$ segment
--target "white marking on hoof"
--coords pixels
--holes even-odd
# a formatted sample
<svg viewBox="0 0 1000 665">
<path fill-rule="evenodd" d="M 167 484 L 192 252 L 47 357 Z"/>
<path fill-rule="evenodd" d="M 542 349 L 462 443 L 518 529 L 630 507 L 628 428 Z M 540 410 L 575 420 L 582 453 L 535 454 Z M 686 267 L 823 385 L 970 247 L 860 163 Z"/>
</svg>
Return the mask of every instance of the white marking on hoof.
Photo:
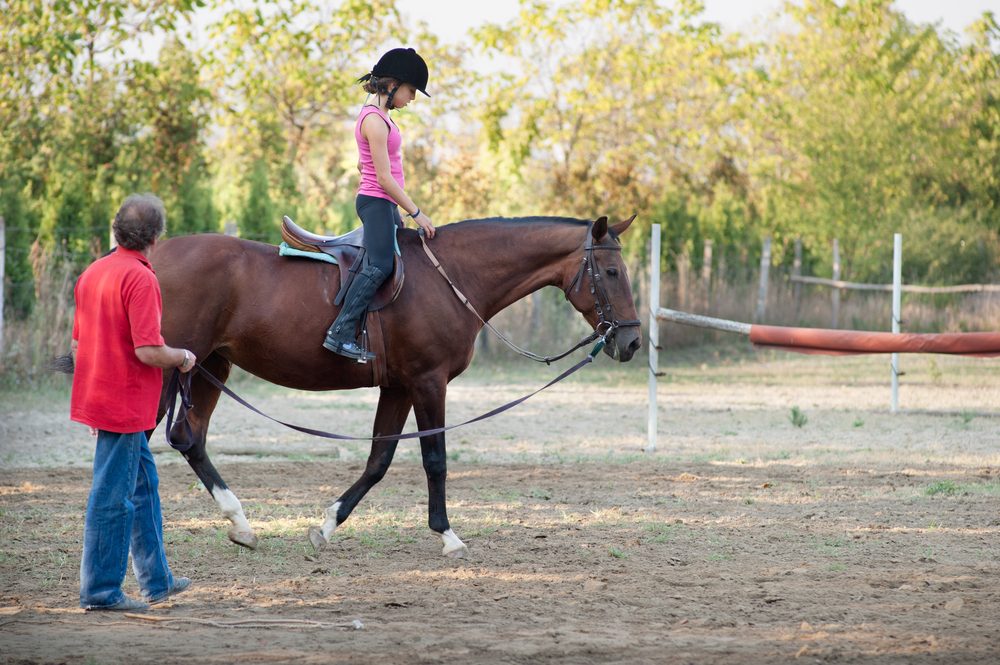
<svg viewBox="0 0 1000 665">
<path fill-rule="evenodd" d="M 258 546 L 258 538 L 253 532 L 239 531 L 234 528 L 230 529 L 227 535 L 232 542 L 252 550 L 256 550 Z"/>
<path fill-rule="evenodd" d="M 338 501 L 326 509 L 326 519 L 320 528 L 310 527 L 309 532 L 309 538 L 315 549 L 319 551 L 329 544 L 330 538 L 337 528 L 337 515 L 342 502 Z"/>
<path fill-rule="evenodd" d="M 441 554 L 454 558 L 464 558 L 468 552 L 468 548 L 459 538 L 451 528 L 440 534 L 444 546 Z"/>
</svg>

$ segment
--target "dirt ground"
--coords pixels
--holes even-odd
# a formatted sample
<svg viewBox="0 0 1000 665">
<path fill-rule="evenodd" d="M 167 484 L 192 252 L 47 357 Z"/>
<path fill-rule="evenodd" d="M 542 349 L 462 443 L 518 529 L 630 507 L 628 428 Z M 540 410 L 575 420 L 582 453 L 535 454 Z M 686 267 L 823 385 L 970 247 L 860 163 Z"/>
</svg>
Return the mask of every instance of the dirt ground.
<svg viewBox="0 0 1000 665">
<path fill-rule="evenodd" d="M 246 509 L 262 543 L 253 553 L 227 542 L 225 520 L 179 456 L 156 439 L 168 556 L 175 571 L 195 580 L 191 590 L 143 615 L 89 614 L 77 609 L 79 559 L 92 444 L 84 428 L 69 423 L 66 390 L 0 395 L 0 663 L 422 663 L 445 662 L 518 663 L 994 663 L 1000 638 L 1000 361 L 904 356 L 900 414 L 889 414 L 888 359 L 726 354 L 666 362 L 659 386 L 659 438 L 656 452 L 645 453 L 647 393 L 644 359 L 623 368 L 604 360 L 495 420 L 453 432 L 449 438 L 449 507 L 452 526 L 471 548 L 467 560 L 447 559 L 426 526 L 426 487 L 415 444 L 402 444 L 396 464 L 320 554 L 313 551 L 304 533 L 364 466 L 364 444 L 332 444 L 277 427 L 224 400 L 211 430 L 214 459 Z M 361 435 L 370 427 L 375 391 L 315 395 L 241 381 L 236 388 L 264 410 L 299 424 Z M 455 381 L 449 394 L 449 422 L 458 422 L 540 386 L 556 370 L 482 367 Z M 792 424 L 793 406 L 807 421 Z M 130 574 L 125 591 L 138 592 Z"/>
</svg>

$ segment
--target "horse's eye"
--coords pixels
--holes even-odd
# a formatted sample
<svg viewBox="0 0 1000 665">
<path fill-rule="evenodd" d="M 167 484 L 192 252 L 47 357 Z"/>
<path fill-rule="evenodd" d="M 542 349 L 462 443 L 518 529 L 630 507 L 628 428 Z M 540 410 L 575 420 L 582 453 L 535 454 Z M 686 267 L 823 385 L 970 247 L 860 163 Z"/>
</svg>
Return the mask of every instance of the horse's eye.
<svg viewBox="0 0 1000 665">
<path fill-rule="evenodd" d="M 617 277 L 618 273 L 618 269 L 614 267 L 610 267 L 606 269 L 606 274 L 610 277 Z"/>
</svg>

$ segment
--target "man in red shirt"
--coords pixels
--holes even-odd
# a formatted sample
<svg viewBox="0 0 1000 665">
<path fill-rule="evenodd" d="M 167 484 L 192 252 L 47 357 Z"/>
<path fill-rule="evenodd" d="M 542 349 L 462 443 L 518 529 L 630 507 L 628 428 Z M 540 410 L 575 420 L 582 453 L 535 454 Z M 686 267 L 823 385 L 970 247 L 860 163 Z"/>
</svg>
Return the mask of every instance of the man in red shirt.
<svg viewBox="0 0 1000 665">
<path fill-rule="evenodd" d="M 151 194 L 128 196 L 116 215 L 112 228 L 119 248 L 91 264 L 78 279 L 75 290 L 76 307 L 73 331 L 74 372 L 70 419 L 87 425 L 97 437 L 92 487 L 86 511 L 81 576 L 80 605 L 87 610 L 142 610 L 188 588 L 191 580 L 171 574 L 163 547 L 162 516 L 158 492 L 158 476 L 145 432 L 154 429 L 164 368 L 179 368 L 183 373 L 192 370 L 197 358 L 188 350 L 166 346 L 160 330 L 162 304 L 159 285 L 147 256 L 166 226 L 164 204 Z M 134 573 L 146 602 L 129 598 L 121 590 L 131 549 Z"/>
</svg>

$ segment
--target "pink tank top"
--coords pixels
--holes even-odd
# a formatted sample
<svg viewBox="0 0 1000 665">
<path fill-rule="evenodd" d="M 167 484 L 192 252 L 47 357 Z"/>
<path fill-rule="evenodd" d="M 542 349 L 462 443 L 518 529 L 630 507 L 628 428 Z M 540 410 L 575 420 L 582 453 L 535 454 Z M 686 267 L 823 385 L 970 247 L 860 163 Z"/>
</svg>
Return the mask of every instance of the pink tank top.
<svg viewBox="0 0 1000 665">
<path fill-rule="evenodd" d="M 357 193 L 386 199 L 395 202 L 389 194 L 379 185 L 369 144 L 362 132 L 362 122 L 369 115 L 373 113 L 377 114 L 387 123 L 389 130 L 387 141 L 387 146 L 391 175 L 401 188 L 405 187 L 405 182 L 402 165 L 401 147 L 402 141 L 401 134 L 397 126 L 389 119 L 387 114 L 377 107 L 366 105 L 362 109 L 356 122 L 355 135 L 359 153 L 361 168 L 361 176 Z"/>
</svg>

